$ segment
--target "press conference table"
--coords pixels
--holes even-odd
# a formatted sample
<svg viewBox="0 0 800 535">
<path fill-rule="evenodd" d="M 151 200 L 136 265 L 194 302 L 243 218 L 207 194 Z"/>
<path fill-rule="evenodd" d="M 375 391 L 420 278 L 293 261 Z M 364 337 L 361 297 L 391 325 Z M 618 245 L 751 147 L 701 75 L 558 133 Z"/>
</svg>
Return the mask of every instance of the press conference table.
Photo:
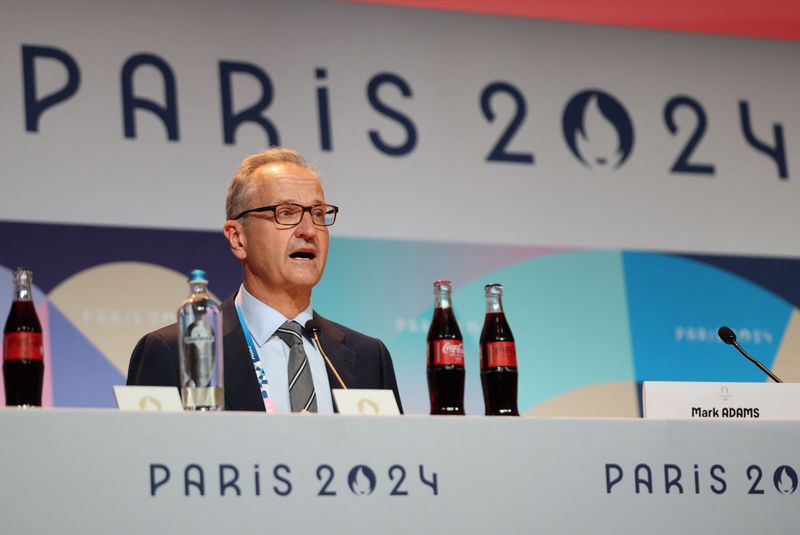
<svg viewBox="0 0 800 535">
<path fill-rule="evenodd" d="M 248 413 L 156 413 L 97 410 L 0 408 L 0 515 L 3 533 L 295 533 L 687 533 L 795 533 L 800 519 L 800 421 L 700 421 L 616 419 L 563 419 L 411 416 L 271 415 Z"/>
</svg>

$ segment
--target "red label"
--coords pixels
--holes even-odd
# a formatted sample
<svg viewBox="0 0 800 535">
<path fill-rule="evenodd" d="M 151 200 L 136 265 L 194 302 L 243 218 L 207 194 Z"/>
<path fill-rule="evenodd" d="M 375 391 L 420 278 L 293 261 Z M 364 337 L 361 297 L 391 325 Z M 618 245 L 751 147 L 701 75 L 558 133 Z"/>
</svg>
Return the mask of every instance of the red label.
<svg viewBox="0 0 800 535">
<path fill-rule="evenodd" d="M 507 342 L 491 342 L 486 344 L 482 349 L 482 353 L 486 356 L 485 363 L 485 368 L 504 367 L 517 367 L 517 363 L 515 343 L 506 341 Z M 484 363 L 484 359 L 482 359 L 482 366 Z"/>
<path fill-rule="evenodd" d="M 464 356 L 463 341 L 457 340 L 435 340 L 433 343 L 433 355 L 428 354 L 428 365 L 438 366 L 445 365 L 453 365 L 464 366 Z M 429 349 L 430 352 L 430 344 Z"/>
<path fill-rule="evenodd" d="M 8 333 L 4 335 L 4 360 L 18 360 L 22 359 L 31 360 L 43 360 L 43 346 L 41 333 L 19 332 L 15 333 Z"/>
</svg>

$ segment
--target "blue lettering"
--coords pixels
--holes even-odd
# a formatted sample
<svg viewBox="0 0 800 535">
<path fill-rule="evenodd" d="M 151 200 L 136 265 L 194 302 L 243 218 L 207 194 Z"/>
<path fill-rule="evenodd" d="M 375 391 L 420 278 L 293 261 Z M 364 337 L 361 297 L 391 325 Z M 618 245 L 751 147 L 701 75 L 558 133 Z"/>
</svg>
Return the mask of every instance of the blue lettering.
<svg viewBox="0 0 800 535">
<path fill-rule="evenodd" d="M 680 482 L 682 474 L 680 467 L 673 464 L 664 464 L 665 489 L 665 493 L 669 495 L 671 487 L 677 487 L 679 493 L 683 495 L 683 488 Z M 673 478 L 670 474 L 671 472 L 675 474 Z"/>
<path fill-rule="evenodd" d="M 678 132 L 678 127 L 674 117 L 676 108 L 685 107 L 691 110 L 696 118 L 696 125 L 691 137 L 671 169 L 672 173 L 688 173 L 714 175 L 715 169 L 712 164 L 693 163 L 689 161 L 706 131 L 707 121 L 705 112 L 700 103 L 688 96 L 675 96 L 668 102 L 664 110 L 664 119 L 671 134 L 675 136 Z"/>
<path fill-rule="evenodd" d="M 700 492 L 699 466 L 696 463 L 693 467 L 693 477 L 695 494 L 699 494 Z"/>
<path fill-rule="evenodd" d="M 405 156 L 415 148 L 417 141 L 417 132 L 414 123 L 406 116 L 383 103 L 378 97 L 378 91 L 383 84 L 391 84 L 396 86 L 404 97 L 412 97 L 411 87 L 400 77 L 391 73 L 382 73 L 373 77 L 368 84 L 367 92 L 368 100 L 374 109 L 385 116 L 398 122 L 406 130 L 406 140 L 398 145 L 390 145 L 384 142 L 377 130 L 369 130 L 369 137 L 375 147 L 382 152 L 391 156 Z"/>
<path fill-rule="evenodd" d="M 220 496 L 225 496 L 225 493 L 228 488 L 233 488 L 237 496 L 241 496 L 241 491 L 237 483 L 239 476 L 239 470 L 234 465 L 226 464 L 221 464 L 219 467 Z M 226 472 L 230 471 L 234 474 L 231 480 L 226 480 Z"/>
<path fill-rule="evenodd" d="M 137 107 L 146 110 L 156 115 L 166 127 L 167 136 L 170 141 L 175 141 L 179 140 L 176 84 L 175 77 L 171 68 L 168 63 L 159 57 L 151 54 L 137 54 L 129 58 L 122 67 L 121 75 L 124 136 L 128 138 L 136 138 L 135 111 Z M 165 103 L 163 107 L 153 100 L 134 96 L 133 91 L 133 79 L 136 69 L 144 65 L 150 65 L 159 71 L 164 82 L 164 97 Z"/>
<path fill-rule="evenodd" d="M 613 487 L 622 480 L 623 476 L 623 472 L 622 468 L 617 464 L 609 463 L 605 465 L 605 469 L 606 489 L 607 494 L 610 494 Z M 615 472 L 613 479 L 612 477 L 612 471 Z"/>
<path fill-rule="evenodd" d="M 254 468 L 254 484 L 255 494 L 256 496 L 260 496 L 260 476 L 259 465 L 255 463 Z"/>
<path fill-rule="evenodd" d="M 170 477 L 170 472 L 169 468 L 165 465 L 161 464 L 150 464 L 150 492 L 151 496 L 155 496 L 157 489 L 169 481 Z M 156 471 L 161 471 L 163 476 L 160 480 L 156 481 Z"/>
<path fill-rule="evenodd" d="M 784 180 L 788 179 L 788 171 L 787 167 L 785 149 L 783 129 L 782 125 L 777 123 L 773 125 L 774 148 L 762 142 L 757 138 L 752 130 L 749 106 L 747 101 L 743 100 L 739 102 L 742 130 L 745 138 L 750 145 L 760 152 L 771 158 L 775 163 L 778 169 L 778 175 L 780 179 Z"/>
<path fill-rule="evenodd" d="M 260 113 L 272 104 L 273 92 L 272 83 L 267 73 L 255 65 L 237 62 L 219 61 L 219 67 L 222 103 L 223 135 L 225 144 L 235 144 L 235 131 L 242 123 L 253 122 L 261 126 L 266 132 L 269 145 L 276 146 L 280 144 L 278 132 L 273 123 Z M 262 91 L 261 98 L 253 105 L 234 114 L 233 103 L 232 76 L 237 73 L 250 75 L 258 81 Z"/>
<path fill-rule="evenodd" d="M 185 496 L 190 496 L 190 487 L 195 487 L 199 492 L 201 496 L 205 496 L 204 475 L 202 467 L 197 464 L 189 464 L 184 471 L 184 486 Z M 196 471 L 197 479 L 193 480 L 191 477 L 192 470 Z"/>
<path fill-rule="evenodd" d="M 640 486 L 644 486 L 648 491 L 649 495 L 653 493 L 652 480 L 652 472 L 649 466 L 645 464 L 640 464 L 636 466 L 634 474 L 635 476 L 635 491 L 638 495 L 640 492 Z M 643 471 L 646 477 L 642 477 L 641 474 Z"/>
<path fill-rule="evenodd" d="M 507 93 L 515 103 L 516 111 L 510 123 L 487 157 L 487 161 L 491 161 L 534 164 L 534 153 L 526 152 L 509 152 L 505 149 L 521 125 L 526 115 L 526 104 L 523 94 L 514 86 L 505 82 L 494 82 L 485 88 L 481 95 L 480 101 L 482 113 L 489 122 L 494 122 L 496 115 L 491 106 L 491 101 L 496 93 Z"/>
<path fill-rule="evenodd" d="M 328 89 L 324 86 L 317 87 L 317 100 L 321 149 L 325 151 L 332 151 L 332 136 L 331 132 Z M 317 68 L 315 74 L 316 80 L 325 80 L 327 77 L 327 71 L 323 68 Z"/>
<path fill-rule="evenodd" d="M 37 132 L 39 128 L 39 119 L 45 110 L 71 97 L 77 92 L 80 82 L 80 73 L 77 63 L 69 54 L 62 50 L 52 47 L 46 47 L 27 45 L 22 45 L 22 57 L 26 132 Z M 61 63 L 67 71 L 67 82 L 62 88 L 40 99 L 37 99 L 35 65 L 37 59 L 51 59 Z"/>
<path fill-rule="evenodd" d="M 280 488 L 277 486 L 273 486 L 275 493 L 281 496 L 285 496 L 289 495 L 292 491 L 292 485 L 289 479 L 281 476 L 281 472 L 288 476 L 291 472 L 290 468 L 284 464 L 277 464 L 273 471 L 274 478 L 281 482 L 286 486 L 284 488 Z"/>
<path fill-rule="evenodd" d="M 432 476 L 429 480 L 425 475 L 425 470 L 424 465 L 419 465 L 419 473 L 420 481 L 424 484 L 430 487 L 434 495 L 438 495 L 438 475 L 435 471 L 431 473 Z"/>
<path fill-rule="evenodd" d="M 711 491 L 718 495 L 725 493 L 727 489 L 727 485 L 726 481 L 722 478 L 721 474 L 725 474 L 725 468 L 721 465 L 716 464 L 711 467 L 710 474 L 711 478 L 721 485 L 718 487 L 714 485 L 710 486 Z"/>
</svg>

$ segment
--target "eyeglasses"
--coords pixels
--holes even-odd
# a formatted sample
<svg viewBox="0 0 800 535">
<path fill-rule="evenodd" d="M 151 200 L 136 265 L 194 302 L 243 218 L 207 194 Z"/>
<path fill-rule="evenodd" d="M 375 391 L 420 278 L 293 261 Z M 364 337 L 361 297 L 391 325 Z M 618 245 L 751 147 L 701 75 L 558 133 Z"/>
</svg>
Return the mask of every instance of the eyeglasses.
<svg viewBox="0 0 800 535">
<path fill-rule="evenodd" d="M 305 206 L 294 203 L 280 203 L 282 204 L 273 205 L 250 209 L 243 212 L 233 219 L 238 219 L 251 213 L 273 212 L 276 224 L 291 226 L 296 226 L 301 222 L 305 212 L 309 212 L 313 223 L 318 226 L 330 226 L 334 224 L 339 208 L 336 206 L 328 204 L 317 204 L 309 206 Z"/>
</svg>

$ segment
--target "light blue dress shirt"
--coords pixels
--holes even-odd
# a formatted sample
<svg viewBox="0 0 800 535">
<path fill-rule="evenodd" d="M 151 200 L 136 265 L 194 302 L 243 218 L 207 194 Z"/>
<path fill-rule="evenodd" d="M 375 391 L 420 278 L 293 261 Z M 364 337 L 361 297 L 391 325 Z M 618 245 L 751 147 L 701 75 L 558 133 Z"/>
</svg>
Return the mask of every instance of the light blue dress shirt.
<svg viewBox="0 0 800 535">
<path fill-rule="evenodd" d="M 289 346 L 273 333 L 288 319 L 296 321 L 302 326 L 313 317 L 311 304 L 294 318 L 287 318 L 275 310 L 254 297 L 241 285 L 235 301 L 241 311 L 251 335 L 268 381 L 268 391 L 274 402 L 278 413 L 291 413 L 288 385 L 288 372 Z M 313 342 L 304 336 L 303 344 L 308 360 L 316 393 L 318 413 L 334 413 L 325 361 Z"/>
</svg>

